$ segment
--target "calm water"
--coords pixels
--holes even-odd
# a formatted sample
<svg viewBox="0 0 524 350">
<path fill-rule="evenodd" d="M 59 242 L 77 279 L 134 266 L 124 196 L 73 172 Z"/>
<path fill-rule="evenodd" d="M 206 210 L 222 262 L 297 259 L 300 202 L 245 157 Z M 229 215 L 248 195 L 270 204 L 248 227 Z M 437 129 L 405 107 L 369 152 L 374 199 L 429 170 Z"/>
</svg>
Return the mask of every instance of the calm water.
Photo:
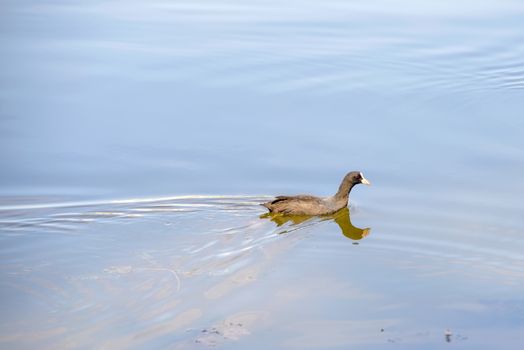
<svg viewBox="0 0 524 350">
<path fill-rule="evenodd" d="M 0 349 L 203 349 L 215 347 L 227 349 L 443 349 L 520 349 L 524 340 L 524 207 L 524 3 L 517 1 L 441 1 L 430 5 L 412 1 L 237 1 L 69 1 L 3 0 L 0 9 Z M 354 189 L 350 210 L 325 218 L 267 218 L 259 204 L 274 195 L 299 193 L 332 194 L 348 170 L 361 170 L 374 185 Z"/>
</svg>

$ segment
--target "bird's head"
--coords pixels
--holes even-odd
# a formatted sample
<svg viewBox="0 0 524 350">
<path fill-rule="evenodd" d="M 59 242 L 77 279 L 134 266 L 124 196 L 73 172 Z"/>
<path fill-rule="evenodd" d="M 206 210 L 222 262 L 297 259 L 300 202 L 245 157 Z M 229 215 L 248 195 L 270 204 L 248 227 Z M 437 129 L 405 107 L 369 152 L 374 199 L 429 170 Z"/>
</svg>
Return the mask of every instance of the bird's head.
<svg viewBox="0 0 524 350">
<path fill-rule="evenodd" d="M 360 184 L 371 185 L 371 183 L 363 176 L 362 172 L 356 171 L 352 171 L 354 172 L 350 172 L 347 176 L 350 183 L 355 184 Z"/>
</svg>

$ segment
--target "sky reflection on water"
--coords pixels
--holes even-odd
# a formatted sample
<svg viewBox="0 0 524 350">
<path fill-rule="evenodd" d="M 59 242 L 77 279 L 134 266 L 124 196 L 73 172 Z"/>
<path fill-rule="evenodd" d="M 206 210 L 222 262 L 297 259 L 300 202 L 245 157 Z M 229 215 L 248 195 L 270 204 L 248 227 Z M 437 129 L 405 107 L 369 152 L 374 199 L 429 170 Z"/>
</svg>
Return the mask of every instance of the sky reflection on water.
<svg viewBox="0 0 524 350">
<path fill-rule="evenodd" d="M 522 117 L 524 78 L 524 7 L 521 1 L 443 1 L 431 3 L 412 1 L 322 1 L 278 2 L 273 0 L 237 1 L 7 1 L 0 4 L 0 239 L 1 346 L 24 349 L 38 348 L 177 348 L 217 346 L 227 348 L 361 348 L 438 349 L 447 345 L 465 349 L 520 349 L 524 332 L 524 222 L 522 218 L 524 185 L 524 121 Z M 331 218 L 259 218 L 265 211 L 257 204 L 273 195 L 306 193 L 333 195 L 342 175 L 351 170 L 362 170 L 373 179 L 373 187 L 353 191 L 351 209 Z"/>
</svg>

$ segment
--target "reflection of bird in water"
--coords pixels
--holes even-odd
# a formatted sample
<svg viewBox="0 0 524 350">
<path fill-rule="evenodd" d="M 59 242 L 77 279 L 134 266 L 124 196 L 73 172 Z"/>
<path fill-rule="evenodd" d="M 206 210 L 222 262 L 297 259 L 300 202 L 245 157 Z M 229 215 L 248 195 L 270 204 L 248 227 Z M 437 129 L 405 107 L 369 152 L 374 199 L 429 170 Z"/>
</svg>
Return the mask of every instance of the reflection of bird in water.
<svg viewBox="0 0 524 350">
<path fill-rule="evenodd" d="M 329 215 L 325 220 L 333 219 L 339 226 L 344 236 L 350 239 L 355 240 L 359 240 L 369 235 L 371 228 L 363 228 L 365 229 L 358 228 L 352 225 L 350 218 L 350 213 L 347 207 L 333 214 Z"/>
<path fill-rule="evenodd" d="M 342 181 L 336 194 L 328 197 L 317 197 L 308 195 L 290 196 L 277 196 L 275 200 L 261 204 L 271 212 L 276 213 L 282 213 L 288 215 L 322 215 L 334 213 L 347 206 L 349 201 L 349 193 L 355 185 L 360 184 L 370 185 L 369 181 L 365 179 L 361 172 L 354 171 L 347 174 Z"/>
<path fill-rule="evenodd" d="M 346 207 L 332 214 L 324 215 L 318 217 L 322 221 L 332 220 L 337 223 L 343 235 L 352 240 L 359 240 L 369 235 L 371 228 L 365 228 L 363 229 L 353 226 L 351 222 L 349 209 Z M 278 213 L 265 213 L 259 217 L 264 219 L 267 218 L 276 223 L 279 227 L 289 222 L 293 225 L 297 225 L 316 217 L 315 216 L 299 215 L 285 215 Z"/>
</svg>

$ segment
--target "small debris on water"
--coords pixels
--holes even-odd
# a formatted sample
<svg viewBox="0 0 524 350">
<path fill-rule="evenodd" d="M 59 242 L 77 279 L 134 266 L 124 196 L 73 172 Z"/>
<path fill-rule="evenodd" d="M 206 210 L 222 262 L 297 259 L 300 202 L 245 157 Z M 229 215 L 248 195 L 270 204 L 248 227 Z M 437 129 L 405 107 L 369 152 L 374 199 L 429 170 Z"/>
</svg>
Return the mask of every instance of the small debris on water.
<svg viewBox="0 0 524 350">
<path fill-rule="evenodd" d="M 445 337 L 445 341 L 449 343 L 450 342 L 451 342 L 452 333 L 450 329 L 446 329 L 444 333 Z"/>
</svg>

